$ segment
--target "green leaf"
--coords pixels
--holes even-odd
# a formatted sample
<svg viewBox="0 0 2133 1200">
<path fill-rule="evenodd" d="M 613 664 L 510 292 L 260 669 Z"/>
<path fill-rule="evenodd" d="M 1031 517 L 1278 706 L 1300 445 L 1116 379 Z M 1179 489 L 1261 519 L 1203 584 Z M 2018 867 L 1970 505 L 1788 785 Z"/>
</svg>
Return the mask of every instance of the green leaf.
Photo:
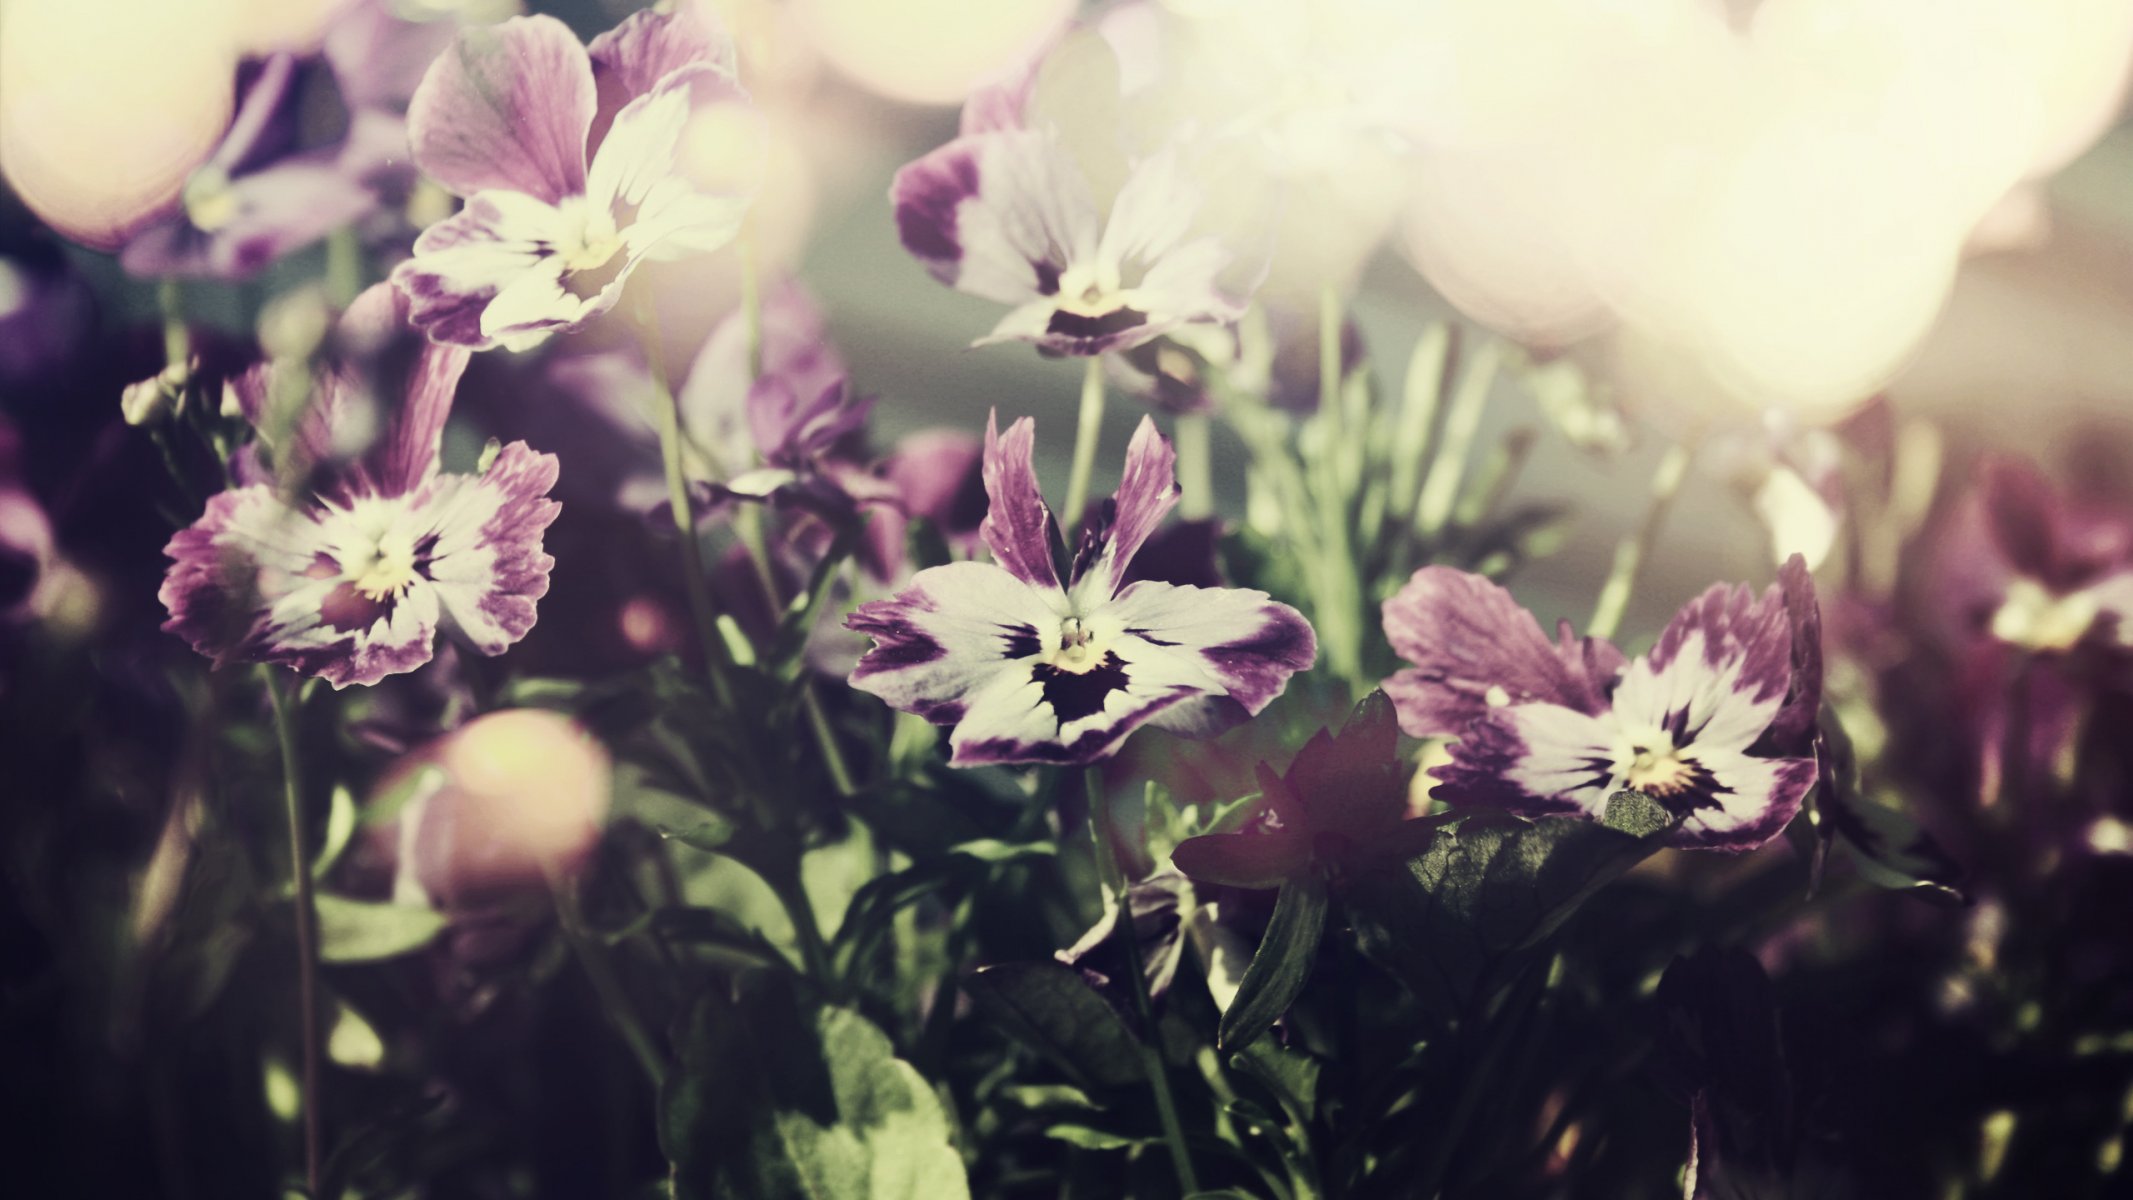
<svg viewBox="0 0 2133 1200">
<path fill-rule="evenodd" d="M 417 906 L 358 901 L 327 894 L 315 895 L 320 961 L 335 963 L 370 961 L 393 957 L 417 950 L 428 944 L 448 924 L 444 915 L 432 909 Z"/>
<path fill-rule="evenodd" d="M 345 785 L 338 785 L 333 790 L 321 848 L 311 866 L 313 880 L 323 879 L 336 864 L 349 845 L 357 824 L 357 809 L 352 795 Z"/>
<path fill-rule="evenodd" d="M 1034 858 L 1054 856 L 1057 848 L 1048 843 L 1011 843 L 991 838 L 980 838 L 963 842 L 950 847 L 949 853 L 970 857 L 987 864 L 1004 864 Z"/>
<path fill-rule="evenodd" d="M 1343 895 L 1357 919 L 1363 949 L 1406 982 L 1441 1019 L 1469 1011 L 1482 999 L 1506 960 L 1546 939 L 1594 893 L 1660 848 L 1673 823 L 1653 824 L 1654 801 L 1623 791 L 1610 799 L 1604 823 L 1579 816 L 1548 816 L 1529 821 L 1505 815 L 1476 814 L 1440 831 L 1428 849 L 1400 864 L 1347 877 Z"/>
<path fill-rule="evenodd" d="M 1152 1139 L 1140 1138 L 1118 1134 L 1087 1126 L 1068 1123 L 1053 1124 L 1045 1130 L 1045 1136 L 1088 1150 L 1116 1150 L 1152 1143 Z"/>
<path fill-rule="evenodd" d="M 956 1200 L 970 1195 L 963 1163 L 950 1141 L 950 1125 L 934 1092 L 913 1067 L 895 1057 L 887 1037 L 861 1015 L 842 1008 L 799 1004 L 783 987 L 769 987 L 732 999 L 717 990 L 705 995 L 691 1011 L 681 1041 L 682 1069 L 670 1077 L 661 1097 L 661 1139 L 672 1166 L 673 1195 L 679 1200 L 746 1198 L 750 1200 Z"/>
<path fill-rule="evenodd" d="M 1050 1058 L 1073 1078 L 1097 1087 L 1129 1087 L 1145 1083 L 1140 1050 L 1117 1012 L 1073 969 L 1057 962 L 1007 963 L 978 970 L 963 986 L 979 1010 L 1022 1042 Z"/>
<path fill-rule="evenodd" d="M 1816 878 L 1819 883 L 1821 856 L 1832 842 L 1841 841 L 1850 851 L 1862 877 L 1879 887 L 1912 892 L 1938 904 L 1963 904 L 1967 898 L 1961 888 L 1962 870 L 1944 850 L 1900 808 L 1868 797 L 1862 783 L 1856 754 L 1831 705 L 1823 706 L 1817 750 L 1821 775 L 1807 811 L 1821 845 L 1816 864 Z"/>
<path fill-rule="evenodd" d="M 1279 893 L 1268 929 L 1228 1009 L 1224 1012 L 1218 1033 L 1218 1047 L 1227 1051 L 1247 1046 L 1267 1030 L 1288 1008 L 1300 992 L 1312 968 L 1325 923 L 1327 897 L 1324 882 L 1312 875 L 1287 882 Z"/>
<path fill-rule="evenodd" d="M 721 815 L 706 812 L 693 824 L 683 827 L 658 827 L 661 838 L 678 842 L 702 851 L 715 852 L 728 844 L 736 832 L 732 822 Z"/>
</svg>

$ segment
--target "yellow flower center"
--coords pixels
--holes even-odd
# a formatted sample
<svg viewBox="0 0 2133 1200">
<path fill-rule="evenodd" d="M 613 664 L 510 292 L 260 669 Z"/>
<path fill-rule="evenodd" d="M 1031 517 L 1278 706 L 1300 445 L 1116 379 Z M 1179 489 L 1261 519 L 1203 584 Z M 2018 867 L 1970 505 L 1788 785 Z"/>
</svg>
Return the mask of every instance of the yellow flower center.
<svg viewBox="0 0 2133 1200">
<path fill-rule="evenodd" d="M 1107 648 L 1078 617 L 1069 617 L 1062 623 L 1059 648 L 1046 660 L 1051 666 L 1061 671 L 1074 674 L 1083 674 L 1102 664 Z"/>
<path fill-rule="evenodd" d="M 1625 776 L 1626 787 L 1654 796 L 1668 796 L 1682 792 L 1690 786 L 1694 777 L 1692 764 L 1680 757 L 1678 749 L 1669 745 L 1662 748 L 1636 746 L 1636 754 Z"/>
<path fill-rule="evenodd" d="M 239 207 L 228 174 L 220 167 L 210 165 L 196 170 L 188 179 L 183 191 L 182 201 L 189 222 L 202 232 L 213 233 L 225 227 L 238 215 Z"/>
<path fill-rule="evenodd" d="M 2033 651 L 2066 651 L 2078 643 L 2094 625 L 2101 608 L 2095 595 L 2087 590 L 2057 596 L 2030 578 L 2016 578 L 2008 587 L 2006 598 L 1991 620 L 1991 634 L 2000 640 Z"/>
<path fill-rule="evenodd" d="M 353 586 L 372 601 L 382 601 L 403 591 L 418 578 L 413 545 L 401 539 L 394 539 L 394 544 L 381 544 L 374 550 L 371 560 L 358 572 L 354 572 Z"/>
</svg>

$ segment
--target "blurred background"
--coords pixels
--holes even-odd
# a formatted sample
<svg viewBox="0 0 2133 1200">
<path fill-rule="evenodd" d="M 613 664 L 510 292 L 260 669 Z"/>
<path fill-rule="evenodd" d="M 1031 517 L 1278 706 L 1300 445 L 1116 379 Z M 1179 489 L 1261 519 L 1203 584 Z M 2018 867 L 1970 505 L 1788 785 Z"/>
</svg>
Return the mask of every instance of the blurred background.
<svg viewBox="0 0 2133 1200">
<path fill-rule="evenodd" d="M 879 443 L 930 425 L 979 430 L 988 410 L 1036 416 L 1048 490 L 1061 491 L 1081 371 L 1014 345 L 968 348 L 999 316 L 996 304 L 937 285 L 899 243 L 886 192 L 897 168 L 955 137 L 961 100 L 1082 22 L 1164 53 L 1121 63 L 1120 93 L 1191 130 L 1250 116 L 1282 216 L 1263 301 L 1309 314 L 1330 287 L 1355 322 L 1378 388 L 1397 397 L 1411 352 L 1433 323 L 1453 322 L 1471 346 L 1508 340 L 1475 444 L 1536 430 L 1519 498 L 1565 511 L 1563 548 L 1513 582 L 1544 621 L 1584 618 L 1621 537 L 1639 520 L 1667 442 L 1711 438 L 1668 518 L 1622 630 L 1633 645 L 1712 580 L 1768 580 L 1774 563 L 1762 444 L 1846 424 L 1876 399 L 1937 431 L 1952 471 L 1987 446 L 2033 456 L 2056 478 L 2125 498 L 2133 415 L 2133 129 L 2125 121 L 2133 0 L 1177 0 L 1110 6 L 1059 0 L 716 0 L 769 131 L 754 233 L 764 278 L 797 277 L 818 299 L 857 390 L 873 394 Z M 589 38 L 640 5 L 620 0 L 0 0 L 0 404 L 14 430 L 0 442 L 2 610 L 26 603 L 52 629 L 137 631 L 142 653 L 107 655 L 105 671 L 156 678 L 181 646 L 155 631 L 165 513 L 156 447 L 121 419 L 121 392 L 164 364 L 159 282 L 123 270 L 110 233 L 132 213 L 175 202 L 230 123 L 239 64 L 275 49 L 312 50 L 353 3 L 389 4 L 397 18 L 441 27 L 549 11 Z M 158 685 L 31 701 L 76 714 L 79 741 L 6 745 L 9 869 L 41 873 L 12 892 L 123 912 L 161 820 L 164 770 L 190 753 L 157 703 Z M 276 300 L 323 274 L 329 250 L 312 244 L 247 279 L 186 281 L 182 307 L 205 341 L 247 342 L 273 324 Z M 673 358 L 683 364 L 740 297 L 738 247 L 648 270 Z M 67 1030 L 43 935 L 54 914 L 8 912 L 0 926 L 0 1026 Z M 1 1125 L 29 1154 L 54 1117 L 38 1087 L 84 1056 L 56 1037 L 5 1075 Z M 494 426 L 541 398 L 514 357 L 497 351 L 469 372 L 465 408 Z M 1214 477 L 1224 511 L 1242 511 L 1245 453 L 1218 428 Z M 1114 397 L 1097 462 L 1116 464 L 1141 408 Z M 126 870 L 79 870 L 71 848 L 92 842 Z M 24 811 L 83 797 L 65 825 L 19 819 Z M 119 1075 L 82 1084 L 109 1094 L 172 1084 Z M 697 149 L 714 172 L 733 148 L 712 130 Z M 111 753 L 93 769 L 109 794 L 84 786 L 83 745 Z M 1568 400 L 1538 404 L 1536 372 Z M 446 202 L 417 188 L 403 209 Z"/>
</svg>

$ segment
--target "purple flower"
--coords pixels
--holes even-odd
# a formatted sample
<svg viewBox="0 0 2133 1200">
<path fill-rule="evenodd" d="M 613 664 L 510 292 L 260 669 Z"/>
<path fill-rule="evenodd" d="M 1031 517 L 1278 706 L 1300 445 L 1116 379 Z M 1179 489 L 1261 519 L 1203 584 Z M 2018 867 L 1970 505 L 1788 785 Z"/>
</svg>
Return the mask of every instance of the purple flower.
<svg viewBox="0 0 2133 1200">
<path fill-rule="evenodd" d="M 1002 438 L 989 420 L 983 472 L 990 507 L 980 533 L 996 562 L 959 562 L 920 571 L 896 597 L 860 606 L 846 624 L 875 639 L 850 681 L 899 709 L 952 726 L 952 765 L 1040 762 L 1080 765 L 1106 758 L 1143 723 L 1187 736 L 1209 736 L 1256 714 L 1284 690 L 1289 676 L 1315 660 L 1315 636 L 1302 615 L 1256 591 L 1124 582 L 1131 560 L 1177 499 L 1173 450 L 1145 417 L 1130 444 L 1121 485 L 1098 520 L 1085 527 L 1069 569 L 1053 518 L 1039 494 L 1032 463 L 1034 422 L 1024 417 Z"/>
<path fill-rule="evenodd" d="M 482 654 L 500 654 L 532 628 L 553 560 L 542 550 L 542 535 L 560 507 L 545 496 L 557 478 L 557 460 L 514 441 L 475 475 L 438 472 L 439 442 L 468 353 L 462 349 L 423 345 L 401 381 L 363 367 L 396 365 L 384 335 L 405 327 L 405 302 L 386 285 L 365 292 L 342 320 L 340 340 L 352 359 L 320 372 L 309 409 L 288 441 L 274 447 L 286 475 L 311 482 L 295 496 L 261 482 L 217 494 L 199 520 L 173 537 L 165 551 L 174 561 L 159 595 L 171 615 L 164 627 L 216 661 L 274 662 L 344 687 L 415 669 L 430 660 L 436 629 L 448 623 Z M 278 371 L 266 366 L 232 384 L 232 391 L 256 426 L 272 429 Z M 361 446 L 365 402 L 380 393 L 397 401 L 376 440 Z"/>
<path fill-rule="evenodd" d="M 1793 818 L 1817 774 L 1811 747 L 1822 687 L 1819 619 L 1805 563 L 1796 555 L 1781 568 L 1781 581 L 1757 599 L 1745 585 L 1716 585 L 1677 614 L 1648 654 L 1630 662 L 1604 639 L 1573 639 L 1565 622 L 1555 644 L 1505 590 L 1482 577 L 1443 567 L 1422 568 L 1383 606 L 1385 630 L 1395 650 L 1414 665 L 1385 683 L 1404 730 L 1416 737 L 1454 737 L 1451 764 L 1435 769 L 1441 799 L 1491 803 L 1528 815 L 1576 813 L 1599 817 L 1613 793 L 1627 788 L 1650 794 L 1681 818 L 1670 840 L 1680 846 L 1745 851 L 1769 841 Z"/>
<path fill-rule="evenodd" d="M 1209 833 L 1185 839 L 1173 853 L 1173 863 L 1190 878 L 1205 883 L 1254 889 L 1273 888 L 1315 869 L 1336 869 L 1355 853 L 1379 844 L 1405 819 L 1408 802 L 1405 767 L 1397 752 L 1398 727 L 1392 706 L 1382 692 L 1375 692 L 1360 703 L 1337 736 L 1323 729 L 1298 751 L 1287 772 L 1278 776 L 1264 762 L 1257 767 L 1261 798 L 1247 824 L 1238 832 Z"/>
<path fill-rule="evenodd" d="M 683 136 L 693 116 L 707 106 L 748 102 L 733 73 L 731 41 L 688 14 L 642 11 L 584 47 L 562 22 L 546 16 L 514 18 L 492 27 L 464 30 L 431 68 L 411 102 L 409 128 L 415 161 L 425 173 L 468 201 L 460 213 L 428 228 L 415 243 L 415 257 L 394 270 L 393 281 L 414 301 L 413 321 L 436 341 L 478 348 L 531 348 L 557 331 L 573 330 L 614 306 L 629 275 L 641 261 L 674 259 L 718 249 L 737 233 L 750 196 L 704 189 L 689 177 L 682 162 Z"/>
<path fill-rule="evenodd" d="M 1243 314 L 1264 267 L 1264 255 L 1249 257 L 1216 230 L 1224 216 L 1177 142 L 1124 151 L 1128 130 L 1078 131 L 1105 148 L 1077 152 L 1088 143 L 1046 115 L 1038 101 L 1041 71 L 972 97 L 965 109 L 961 136 L 899 170 L 890 190 L 901 241 L 937 280 L 964 292 L 1011 306 L 1010 311 L 978 345 L 1019 339 L 1051 354 L 1087 356 L 1138 346 L 1186 324 L 1232 322 Z M 1075 65 L 1100 79 L 1113 52 L 1100 36 L 1083 33 L 1052 52 L 1089 60 Z M 1114 96 L 1076 96 L 1080 108 L 1117 103 Z"/>
<path fill-rule="evenodd" d="M 346 145 L 298 150 L 296 128 L 304 64 L 286 52 L 246 67 L 242 97 L 231 125 L 214 154 L 188 177 L 179 208 L 131 237 L 120 254 L 121 264 L 132 274 L 146 276 L 180 275 L 242 280 L 370 211 L 377 199 L 347 162 Z"/>
</svg>

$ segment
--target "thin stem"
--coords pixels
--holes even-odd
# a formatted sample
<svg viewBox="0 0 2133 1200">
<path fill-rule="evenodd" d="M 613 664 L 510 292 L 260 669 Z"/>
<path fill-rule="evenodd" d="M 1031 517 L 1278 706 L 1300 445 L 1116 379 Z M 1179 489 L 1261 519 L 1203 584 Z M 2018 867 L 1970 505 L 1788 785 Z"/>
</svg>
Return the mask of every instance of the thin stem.
<svg viewBox="0 0 2133 1200">
<path fill-rule="evenodd" d="M 1324 437 L 1318 442 L 1321 458 L 1312 479 L 1324 555 L 1319 564 L 1321 604 L 1314 616 L 1331 671 L 1358 691 L 1361 686 L 1361 600 L 1355 576 L 1359 566 L 1350 546 L 1348 474 L 1341 465 L 1348 452 L 1345 408 L 1342 396 L 1341 303 L 1338 291 L 1329 284 L 1321 293 L 1319 328 L 1320 386 L 1318 418 L 1323 424 Z"/>
<path fill-rule="evenodd" d="M 272 705 L 282 766 L 285 813 L 289 836 L 298 958 L 302 1084 L 302 1115 L 306 1186 L 311 1196 L 320 1193 L 321 1161 L 319 1078 L 321 1067 L 321 1044 L 318 1015 L 316 921 L 311 874 L 307 864 L 308 842 L 300 776 L 295 710 L 298 704 L 287 683 L 272 666 L 261 668 Z"/>
<path fill-rule="evenodd" d="M 1214 507 L 1212 487 L 1211 434 L 1209 418 L 1203 413 L 1188 413 L 1177 416 L 1174 430 L 1179 482 L 1181 490 L 1180 515 L 1187 520 L 1203 520 L 1213 515 Z"/>
<path fill-rule="evenodd" d="M 745 219 L 739 242 L 741 306 L 744 320 L 746 356 L 750 383 L 761 376 L 763 368 L 763 315 L 758 256 L 753 220 L 751 216 Z"/>
<path fill-rule="evenodd" d="M 1059 515 L 1062 530 L 1078 528 L 1087 498 L 1089 481 L 1101 428 L 1105 401 L 1104 382 L 1100 355 L 1087 357 L 1080 399 L 1079 417 L 1065 506 Z"/>
<path fill-rule="evenodd" d="M 182 284 L 175 277 L 167 277 L 159 284 L 158 295 L 159 306 L 163 322 L 163 335 L 166 365 L 184 370 L 190 361 L 191 347 L 189 331 L 183 319 L 183 305 Z"/>
<path fill-rule="evenodd" d="M 1416 507 L 1415 528 L 1425 538 L 1436 538 L 1450 519 L 1465 478 L 1466 468 L 1503 352 L 1499 342 L 1485 341 L 1476 349 L 1456 384 L 1446 415 L 1442 438 L 1422 484 Z"/>
<path fill-rule="evenodd" d="M 353 225 L 339 227 L 329 235 L 326 242 L 325 281 L 329 301 L 335 309 L 345 309 L 361 291 L 363 271 L 361 248 Z"/>
<path fill-rule="evenodd" d="M 802 681 L 801 688 L 802 703 L 812 731 L 822 752 L 824 764 L 840 797 L 847 798 L 855 796 L 858 791 L 856 780 L 837 740 L 835 732 L 811 679 Z"/>
<path fill-rule="evenodd" d="M 1084 776 L 1088 805 L 1088 821 L 1100 875 L 1116 906 L 1114 937 L 1122 940 L 1132 994 L 1144 1036 L 1138 1044 L 1172 1163 L 1183 1192 L 1188 1195 L 1200 1190 L 1160 1049 L 1160 1038 L 1147 982 L 1124 873 L 1107 832 L 1109 824 L 1108 798 L 1099 766 L 1089 766 Z"/>
<path fill-rule="evenodd" d="M 654 388 L 653 405 L 658 426 L 670 508 L 677 535 L 685 592 L 704 661 L 704 671 L 720 705 L 732 709 L 735 697 L 725 671 L 727 653 L 718 631 L 682 464 L 679 406 L 666 376 L 655 311 L 648 297 L 639 306 L 639 326 L 648 372 Z"/>
<path fill-rule="evenodd" d="M 774 874 L 765 872 L 764 877 L 784 908 L 793 926 L 805 973 L 834 997 L 841 994 L 841 982 L 837 977 L 829 950 L 802 880 L 797 857 L 789 870 Z"/>
<path fill-rule="evenodd" d="M 1670 446 L 1658 467 L 1652 482 L 1649 505 L 1639 530 L 1618 544 L 1611 571 L 1600 592 L 1587 632 L 1590 637 L 1611 638 L 1619 627 L 1643 564 L 1686 477 L 1693 458 L 1693 445 L 1685 441 Z"/>
<path fill-rule="evenodd" d="M 604 949 L 586 928 L 572 881 L 552 873 L 549 881 L 562 933 L 593 987 L 603 1010 L 638 1062 L 655 1090 L 664 1084 L 666 1062 L 639 1017 L 615 973 Z"/>
</svg>

